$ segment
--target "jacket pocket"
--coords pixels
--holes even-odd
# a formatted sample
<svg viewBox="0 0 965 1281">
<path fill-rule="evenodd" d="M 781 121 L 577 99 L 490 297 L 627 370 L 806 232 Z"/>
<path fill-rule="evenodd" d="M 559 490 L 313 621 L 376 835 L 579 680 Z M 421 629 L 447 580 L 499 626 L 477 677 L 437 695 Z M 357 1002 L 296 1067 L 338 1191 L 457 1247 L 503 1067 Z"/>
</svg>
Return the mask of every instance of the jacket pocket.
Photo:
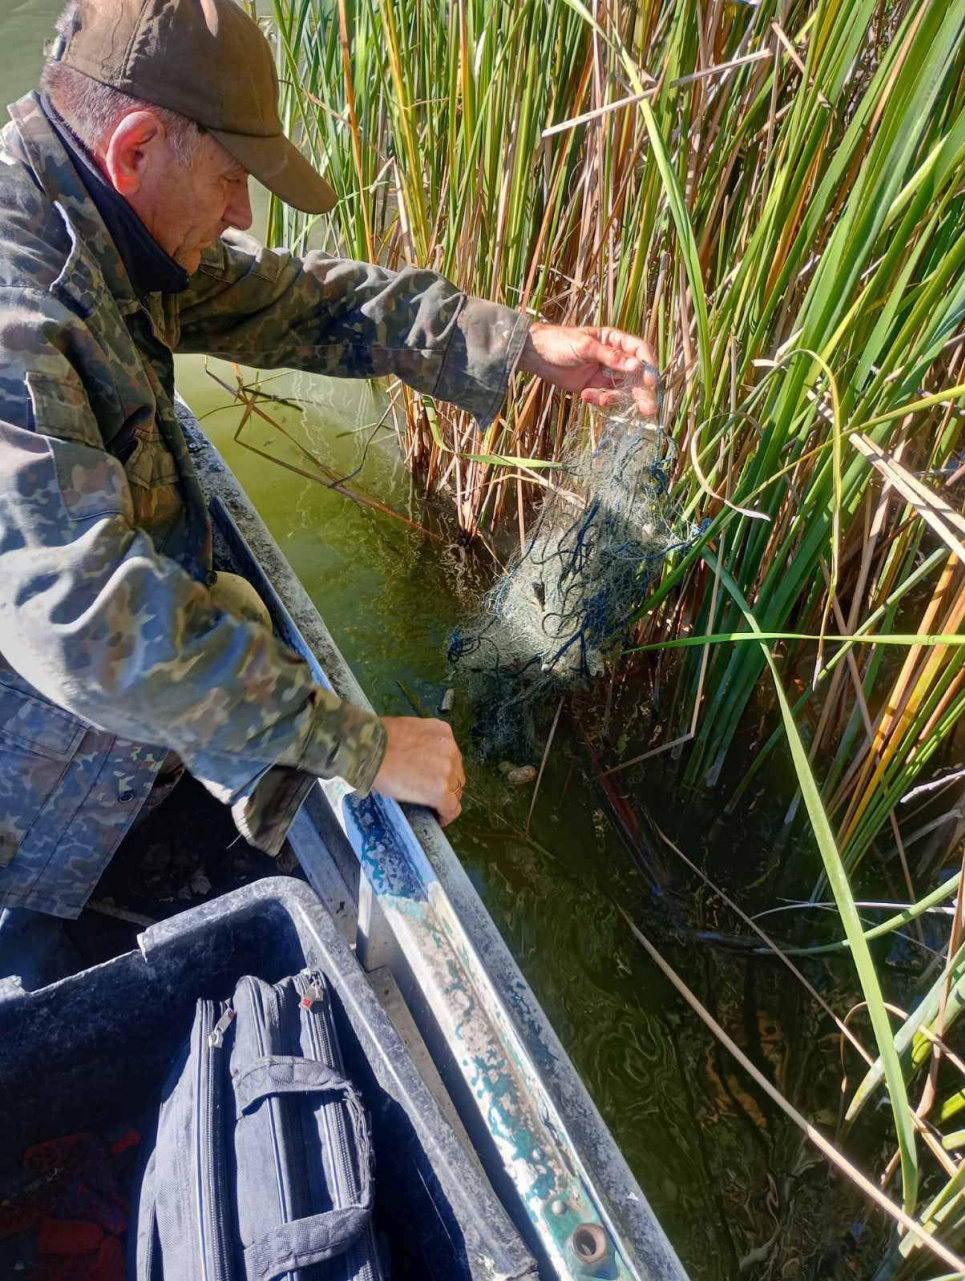
<svg viewBox="0 0 965 1281">
<path fill-rule="evenodd" d="M 22 691 L 0 684 L 0 867 L 10 863 L 40 817 L 51 804 L 85 733 L 85 726 L 67 713 Z"/>
<path fill-rule="evenodd" d="M 157 547 L 161 547 L 165 538 L 181 519 L 183 514 L 183 505 L 175 461 L 161 440 L 138 439 L 125 466 L 130 488 L 135 524 L 149 534 Z"/>
<path fill-rule="evenodd" d="M 148 489 L 175 486 L 179 478 L 175 460 L 160 436 L 155 425 L 151 424 L 149 428 L 143 429 L 135 434 L 132 447 L 123 464 L 130 483 Z"/>
<path fill-rule="evenodd" d="M 69 380 L 52 377 L 27 369 L 25 379 L 36 428 L 40 433 L 98 449 L 103 448 L 103 441 L 86 392 L 79 379 Z"/>
<path fill-rule="evenodd" d="M 128 482 L 133 510 L 133 523 L 147 532 L 159 549 L 165 538 L 181 519 L 183 507 L 177 463 L 161 434 L 157 423 L 158 407 L 156 399 L 138 406 L 111 440 L 110 451 L 123 466 Z"/>
</svg>

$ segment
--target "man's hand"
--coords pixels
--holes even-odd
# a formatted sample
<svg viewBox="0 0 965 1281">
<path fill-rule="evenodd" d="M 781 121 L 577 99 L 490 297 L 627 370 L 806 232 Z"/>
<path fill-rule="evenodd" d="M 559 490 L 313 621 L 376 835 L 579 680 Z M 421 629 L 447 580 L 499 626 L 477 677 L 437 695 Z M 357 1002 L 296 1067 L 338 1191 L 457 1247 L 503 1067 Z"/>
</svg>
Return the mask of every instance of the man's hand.
<svg viewBox="0 0 965 1281">
<path fill-rule="evenodd" d="M 642 415 L 655 418 L 657 412 L 656 379 L 652 372 L 643 372 L 644 365 L 656 366 L 656 358 L 652 349 L 644 340 L 613 328 L 559 326 L 535 322 L 530 327 L 518 368 L 533 373 L 571 393 L 579 393 L 584 401 L 604 409 L 619 398 L 613 387 L 640 372 L 639 386 L 634 389 L 634 398 Z"/>
<path fill-rule="evenodd" d="M 387 746 L 380 769 L 372 785 L 373 790 L 398 800 L 426 805 L 435 810 L 442 827 L 453 821 L 461 813 L 461 796 L 465 781 L 462 759 L 450 726 L 444 721 L 414 717 L 391 717 L 381 719 L 387 734 Z"/>
</svg>

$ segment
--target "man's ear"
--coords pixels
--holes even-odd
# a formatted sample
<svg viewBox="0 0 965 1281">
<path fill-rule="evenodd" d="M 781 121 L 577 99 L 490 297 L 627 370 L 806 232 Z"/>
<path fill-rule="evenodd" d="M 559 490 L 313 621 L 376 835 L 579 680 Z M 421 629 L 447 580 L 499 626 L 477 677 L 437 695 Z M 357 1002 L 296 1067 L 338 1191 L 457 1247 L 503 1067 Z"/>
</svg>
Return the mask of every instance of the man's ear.
<svg viewBox="0 0 965 1281">
<path fill-rule="evenodd" d="M 119 194 L 128 198 L 140 191 L 148 168 L 158 157 L 165 139 L 164 124 L 152 113 L 144 109 L 126 114 L 114 128 L 103 153 L 102 164 L 110 181 Z"/>
</svg>

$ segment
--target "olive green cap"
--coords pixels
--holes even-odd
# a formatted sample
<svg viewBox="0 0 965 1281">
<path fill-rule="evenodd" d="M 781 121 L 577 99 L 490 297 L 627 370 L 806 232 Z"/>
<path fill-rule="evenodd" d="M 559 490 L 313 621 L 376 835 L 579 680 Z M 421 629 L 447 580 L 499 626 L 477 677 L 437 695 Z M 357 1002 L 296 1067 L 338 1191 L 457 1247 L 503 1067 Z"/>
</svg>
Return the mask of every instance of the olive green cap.
<svg viewBox="0 0 965 1281">
<path fill-rule="evenodd" d="M 56 40 L 50 56 L 97 81 L 189 118 L 215 137 L 240 164 L 283 201 L 306 213 L 324 213 L 336 204 L 336 194 L 284 134 L 278 112 L 278 83 L 270 44 L 256 23 L 232 0 L 76 0 L 76 14 L 71 33 Z"/>
</svg>

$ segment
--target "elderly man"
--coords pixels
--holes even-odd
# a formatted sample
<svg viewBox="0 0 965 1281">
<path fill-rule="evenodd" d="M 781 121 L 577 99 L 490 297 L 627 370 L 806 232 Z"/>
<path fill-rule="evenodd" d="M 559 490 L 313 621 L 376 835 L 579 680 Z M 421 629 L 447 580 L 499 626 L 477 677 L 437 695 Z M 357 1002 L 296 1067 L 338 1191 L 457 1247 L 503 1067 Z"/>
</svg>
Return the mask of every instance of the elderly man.
<svg viewBox="0 0 965 1281">
<path fill-rule="evenodd" d="M 314 778 L 340 775 L 355 787 L 434 807 L 444 824 L 458 816 L 464 778 L 460 754 L 447 724 L 413 718 L 375 718 L 315 685 L 305 664 L 275 639 L 257 611 L 232 603 L 212 569 L 210 525 L 174 408 L 173 352 L 204 352 L 249 364 L 360 378 L 390 374 L 491 421 L 515 369 L 530 371 L 595 403 L 606 403 L 611 371 L 635 369 L 650 356 L 642 341 L 616 331 L 545 326 L 501 306 L 468 297 L 431 271 L 385 269 L 312 252 L 302 260 L 238 236 L 250 226 L 249 174 L 299 210 L 322 213 L 336 202 L 331 189 L 281 133 L 272 51 L 261 31 L 232 0 L 76 0 L 62 17 L 41 88 L 13 106 L 0 149 L 0 971 L 36 984 L 55 973 L 53 919 L 77 916 L 124 834 L 184 766 L 231 809 L 239 831 L 252 843 L 274 854 Z"/>
</svg>

